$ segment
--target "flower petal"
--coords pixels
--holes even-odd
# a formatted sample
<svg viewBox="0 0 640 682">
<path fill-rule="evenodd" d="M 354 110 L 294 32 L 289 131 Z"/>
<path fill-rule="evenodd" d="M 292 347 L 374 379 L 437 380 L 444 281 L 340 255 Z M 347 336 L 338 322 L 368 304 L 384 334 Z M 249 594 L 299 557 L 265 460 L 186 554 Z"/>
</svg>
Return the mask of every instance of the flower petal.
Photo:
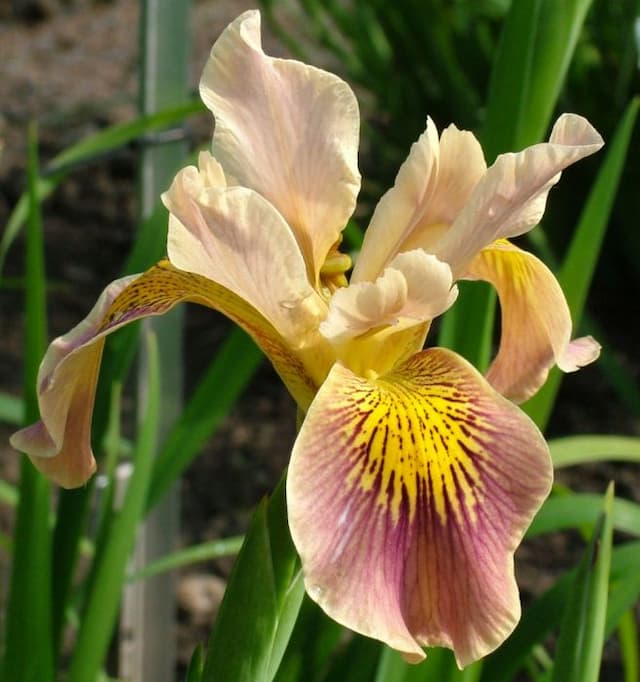
<svg viewBox="0 0 640 682">
<path fill-rule="evenodd" d="M 217 173 L 218 164 L 209 154 L 201 154 L 200 168 L 188 167 L 180 171 L 163 199 L 171 214 L 167 247 L 170 260 L 178 268 L 201 275 L 220 284 L 248 302 L 274 325 L 281 334 L 292 342 L 303 344 L 307 333 L 317 328 L 320 319 L 326 315 L 326 306 L 309 282 L 303 256 L 291 230 L 277 210 L 255 191 L 242 187 L 225 187 Z M 213 178 L 213 185 L 205 184 Z"/>
<path fill-rule="evenodd" d="M 220 310 L 244 328 L 268 355 L 294 397 L 304 410 L 308 406 L 331 361 L 326 359 L 323 367 L 319 364 L 324 355 L 323 346 L 296 354 L 269 323 L 244 301 L 228 290 L 200 276 L 177 270 L 166 261 L 162 261 L 142 275 L 117 280 L 108 286 L 87 318 L 68 333 L 52 342 L 42 362 L 38 377 L 38 395 L 41 420 L 13 435 L 11 439 L 12 446 L 30 456 L 36 467 L 63 487 L 76 487 L 83 484 L 95 470 L 95 462 L 90 443 L 91 421 L 98 373 L 105 336 L 128 323 L 144 317 L 163 314 L 180 302 L 190 301 Z M 315 377 L 310 369 L 320 374 Z M 310 359 L 307 367 L 304 358 Z"/>
<path fill-rule="evenodd" d="M 521 235 L 539 223 L 544 211 L 549 190 L 559 181 L 561 170 L 600 149 L 603 144 L 602 138 L 586 119 L 573 114 L 563 114 L 556 123 L 548 143 L 534 145 L 520 152 L 500 155 L 476 186 L 468 202 L 450 229 L 432 251 L 441 259 L 450 264 L 457 279 L 478 251 L 498 239 Z"/>
<path fill-rule="evenodd" d="M 518 403 L 532 396 L 545 382 L 550 368 L 556 363 L 564 372 L 572 372 L 597 359 L 601 347 L 590 336 L 570 341 L 572 323 L 568 305 L 558 282 L 543 262 L 531 254 L 518 248 L 506 240 L 500 240 L 480 252 L 470 263 L 467 275 L 471 278 L 488 281 L 496 287 L 501 305 L 501 335 L 498 353 L 487 374 L 487 378 L 497 391 Z"/>
<path fill-rule="evenodd" d="M 354 209 L 360 181 L 357 165 L 359 118 L 357 100 L 348 85 L 332 74 L 296 61 L 272 58 L 262 51 L 260 35 L 260 14 L 252 10 L 237 18 L 223 33 L 213 47 L 200 84 L 201 97 L 216 119 L 212 151 L 227 172 L 242 185 L 258 192 L 276 207 L 292 227 L 303 251 L 312 277 L 316 281 L 322 264 Z"/>
<path fill-rule="evenodd" d="M 291 534 L 301 557 L 307 592 L 332 618 L 356 631 L 381 640 L 416 661 L 424 657 L 422 646 L 444 646 L 452 648 L 461 667 L 494 650 L 509 634 L 519 619 L 520 607 L 513 569 L 513 554 L 533 516 L 550 490 L 553 469 L 545 441 L 533 423 L 514 405 L 495 392 L 469 363 L 446 349 L 431 349 L 417 354 L 389 374 L 374 380 L 357 377 L 342 365 L 335 365 L 312 403 L 295 444 L 288 473 L 287 494 Z"/>
<path fill-rule="evenodd" d="M 453 304 L 457 295 L 457 289 L 452 287 L 452 278 L 449 266 L 421 250 L 399 254 L 374 282 L 365 281 L 337 290 L 330 301 L 328 316 L 320 326 L 321 333 L 334 343 L 358 336 L 374 328 L 386 325 L 397 325 L 404 317 L 412 323 L 431 320 L 441 314 Z"/>
<path fill-rule="evenodd" d="M 462 131 L 451 125 L 443 131 L 439 141 L 434 123 L 429 117 L 425 131 L 412 146 L 408 157 L 399 170 L 394 186 L 381 199 L 376 207 L 351 278 L 351 282 L 374 281 L 397 254 L 417 248 L 429 249 L 456 218 L 486 168 L 482 150 L 474 135 L 468 131 Z"/>
</svg>

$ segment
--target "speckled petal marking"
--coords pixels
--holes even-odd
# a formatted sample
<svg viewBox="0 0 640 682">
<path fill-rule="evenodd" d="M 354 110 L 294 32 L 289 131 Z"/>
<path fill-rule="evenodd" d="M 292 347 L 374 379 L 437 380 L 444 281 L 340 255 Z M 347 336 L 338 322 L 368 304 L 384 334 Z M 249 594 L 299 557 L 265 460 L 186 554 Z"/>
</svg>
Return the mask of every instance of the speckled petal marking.
<svg viewBox="0 0 640 682">
<path fill-rule="evenodd" d="M 312 404 L 294 447 L 288 481 L 289 516 L 293 539 L 301 555 L 308 592 L 335 619 L 360 633 L 380 639 L 415 660 L 424 656 L 422 646 L 452 647 L 461 666 L 486 654 L 506 638 L 519 618 L 519 601 L 513 574 L 513 553 L 531 519 L 548 492 L 552 478 L 548 449 L 536 427 L 519 409 L 496 393 L 466 361 L 449 351 L 434 349 L 419 353 L 385 376 L 362 378 L 337 364 Z"/>
<path fill-rule="evenodd" d="M 108 332 L 125 323 L 146 316 L 163 314 L 180 302 L 186 301 L 206 306 L 222 312 L 248 332 L 271 360 L 295 399 L 303 407 L 308 406 L 316 390 L 315 382 L 296 355 L 269 322 L 245 301 L 225 288 L 201 276 L 179 270 L 166 261 L 161 261 L 138 280 L 125 289 L 112 304 L 99 331 Z"/>
</svg>

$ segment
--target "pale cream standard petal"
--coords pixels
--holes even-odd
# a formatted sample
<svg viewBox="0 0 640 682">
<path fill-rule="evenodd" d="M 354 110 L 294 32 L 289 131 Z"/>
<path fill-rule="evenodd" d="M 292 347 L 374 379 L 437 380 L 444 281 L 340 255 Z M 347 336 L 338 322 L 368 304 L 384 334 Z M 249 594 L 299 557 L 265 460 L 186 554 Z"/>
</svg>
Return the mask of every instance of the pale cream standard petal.
<svg viewBox="0 0 640 682">
<path fill-rule="evenodd" d="M 473 188 L 486 170 L 482 149 L 471 132 L 458 130 L 453 124 L 444 130 L 438 141 L 437 129 L 429 117 L 425 131 L 412 146 L 408 157 L 399 170 L 394 186 L 382 198 L 376 207 L 351 278 L 351 282 L 374 281 L 398 253 L 419 248 L 429 250 L 444 233 L 455 219 L 469 197 Z"/>
<path fill-rule="evenodd" d="M 336 291 L 330 302 L 328 315 L 320 327 L 321 333 L 333 343 L 338 343 L 361 335 L 373 329 L 388 325 L 395 326 L 404 318 L 414 323 L 429 321 L 441 314 L 453 304 L 458 290 L 453 286 L 450 268 L 433 256 L 421 250 L 416 250 L 398 255 L 375 282 L 360 282 Z"/>
<path fill-rule="evenodd" d="M 303 345 L 307 334 L 314 330 L 326 313 L 326 305 L 309 282 L 305 263 L 299 246 L 289 227 L 275 208 L 255 191 L 242 187 L 209 186 L 205 184 L 213 174 L 214 165 L 205 157 L 206 164 L 201 170 L 191 167 L 181 170 L 163 199 L 170 213 L 167 249 L 170 260 L 177 268 L 200 275 L 220 284 L 245 300 L 263 315 L 292 344 Z"/>
<path fill-rule="evenodd" d="M 243 14 L 228 27 L 214 45 L 200 83 L 200 92 L 204 102 L 216 118 L 212 153 L 239 183 L 258 192 L 276 207 L 292 227 L 300 244 L 312 278 L 316 280 L 326 257 L 354 209 L 360 181 L 357 163 L 359 132 L 359 112 L 355 96 L 347 84 L 334 75 L 296 61 L 269 57 L 262 51 L 260 35 L 260 15 L 256 10 Z"/>
<path fill-rule="evenodd" d="M 544 212 L 549 191 L 559 181 L 561 170 L 600 149 L 603 144 L 602 138 L 586 119 L 573 114 L 564 114 L 555 125 L 549 142 L 532 146 L 520 152 L 500 155 L 475 188 L 468 202 L 452 226 L 433 251 L 438 257 L 451 265 L 455 279 L 461 275 L 470 261 L 478 251 L 498 239 L 520 235 L 538 224 Z"/>
<path fill-rule="evenodd" d="M 550 368 L 556 363 L 563 371 L 572 372 L 598 358 L 600 350 L 599 344 L 589 336 L 570 341 L 572 325 L 569 308 L 559 283 L 544 263 L 531 254 L 516 247 L 506 240 L 501 240 L 482 250 L 471 262 L 467 274 L 469 278 L 485 280 L 494 285 L 498 293 L 501 309 L 501 334 L 498 354 L 487 372 L 487 379 L 500 393 L 517 402 L 521 402 L 532 396 L 545 382 Z"/>
</svg>

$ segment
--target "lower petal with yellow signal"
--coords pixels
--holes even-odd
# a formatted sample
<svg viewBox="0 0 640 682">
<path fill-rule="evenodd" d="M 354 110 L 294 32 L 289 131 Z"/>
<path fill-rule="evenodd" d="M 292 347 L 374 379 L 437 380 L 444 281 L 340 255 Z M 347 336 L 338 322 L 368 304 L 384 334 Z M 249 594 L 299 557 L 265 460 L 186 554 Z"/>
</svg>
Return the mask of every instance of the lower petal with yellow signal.
<svg viewBox="0 0 640 682">
<path fill-rule="evenodd" d="M 548 493 L 553 479 L 548 447 L 534 423 L 512 403 L 496 392 L 470 364 L 451 351 L 437 348 L 418 353 L 384 376 L 360 377 L 337 363 L 314 399 L 294 447 L 287 480 L 289 519 L 293 539 L 301 557 L 308 593 L 334 619 L 357 632 L 381 640 L 415 661 L 424 657 L 424 646 L 445 646 L 454 650 L 459 666 L 466 665 L 494 650 L 510 633 L 521 615 L 512 556 L 531 520 Z"/>
</svg>

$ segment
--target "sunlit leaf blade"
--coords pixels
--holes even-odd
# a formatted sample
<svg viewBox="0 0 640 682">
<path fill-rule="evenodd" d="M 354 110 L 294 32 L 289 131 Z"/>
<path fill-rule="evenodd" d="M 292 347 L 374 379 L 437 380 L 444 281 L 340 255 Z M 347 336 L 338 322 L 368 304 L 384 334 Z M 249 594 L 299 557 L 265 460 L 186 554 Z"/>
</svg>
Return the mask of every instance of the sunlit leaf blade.
<svg viewBox="0 0 640 682">
<path fill-rule="evenodd" d="M 630 608 L 621 619 L 618 628 L 620 648 L 621 655 L 624 671 L 624 682 L 639 682 L 640 678 L 640 641 L 638 635 L 638 626 L 636 622 L 635 610 Z"/>
<path fill-rule="evenodd" d="M 199 643 L 194 650 L 190 660 L 186 675 L 185 682 L 201 682 L 202 674 L 202 647 Z"/>
<path fill-rule="evenodd" d="M 245 333 L 236 328 L 229 335 L 224 344 L 217 353 L 177 422 L 167 437 L 157 458 L 149 491 L 148 508 L 152 507 L 170 487 L 199 452 L 201 448 L 245 388 L 261 361 L 263 356 L 255 345 Z"/>
<path fill-rule="evenodd" d="M 96 556 L 97 563 L 91 590 L 71 662 L 67 682 L 86 682 L 94 679 L 106 656 L 118 612 L 122 585 L 125 579 L 126 565 L 134 542 L 138 522 L 143 512 L 153 463 L 153 455 L 157 445 L 156 441 L 160 394 L 159 361 L 155 336 L 150 332 L 145 335 L 147 350 L 147 366 L 148 398 L 135 449 L 133 473 L 129 481 L 122 508 L 114 516 L 100 552 Z"/>
<path fill-rule="evenodd" d="M 271 550 L 276 598 L 276 606 L 279 612 L 277 625 L 270 654 L 269 667 L 267 671 L 267 680 L 273 680 L 276 674 L 293 630 L 305 592 L 301 567 L 289 530 L 283 479 L 268 502 L 267 521 Z"/>
<path fill-rule="evenodd" d="M 297 682 L 302 679 L 306 682 L 319 682 L 324 679 L 324 674 L 331 656 L 338 645 L 344 630 L 340 625 L 325 615 L 315 602 L 306 597 L 304 597 L 290 640 L 275 678 L 275 682 Z"/>
<path fill-rule="evenodd" d="M 80 552 L 80 543 L 87 526 L 90 510 L 88 502 L 91 498 L 95 483 L 93 479 L 80 489 L 59 491 L 52 542 L 52 639 L 56 652 L 59 656 L 63 643 L 64 627 L 67 614 L 67 606 L 72 587 L 76 567 Z"/>
<path fill-rule="evenodd" d="M 35 682 L 54 679 L 54 656 L 51 632 L 51 551 L 49 531 L 50 485 L 34 468 L 25 456 L 21 462 L 21 472 L 17 513 L 15 523 L 11 578 L 5 624 L 4 658 L 0 672 L 0 679 L 18 682 Z M 38 173 L 38 147 L 36 126 L 32 125 L 29 130 L 28 149 L 28 213 L 25 274 L 26 284 L 25 296 L 24 367 L 25 423 L 38 419 L 37 390 L 37 370 L 47 339 L 44 258 L 40 204 L 36 189 Z"/>
<path fill-rule="evenodd" d="M 128 577 L 128 581 L 133 582 L 188 566 L 198 562 L 209 561 L 236 555 L 242 546 L 243 536 L 237 536 L 207 542 L 187 547 L 157 559 L 150 563 L 140 570 Z"/>
<path fill-rule="evenodd" d="M 405 662 L 399 653 L 386 647 L 382 651 L 376 674 L 375 682 L 420 682 L 435 679 L 447 682 L 449 678 L 451 661 L 446 655 L 446 651 L 442 649 L 429 649 L 427 653 L 427 659 L 418 665 L 411 665 Z"/>
<path fill-rule="evenodd" d="M 593 0 L 523 0 L 512 3 L 504 25 L 494 63 L 488 100 L 486 119 L 481 138 L 489 163 L 504 150 L 517 150 L 541 140 L 547 129 L 569 66 L 586 14 Z"/>
<path fill-rule="evenodd" d="M 616 130 L 595 183 L 589 195 L 574 238 L 564 259 L 559 277 L 574 319 L 579 319 L 582 313 L 599 254 L 604 235 L 624 166 L 629 145 L 640 105 L 640 97 L 636 97 L 629 104 Z"/>
<path fill-rule="evenodd" d="M 605 461 L 623 461 L 640 463 L 640 438 L 628 436 L 584 435 L 580 436 L 572 436 L 550 440 L 549 445 L 555 469 L 590 462 Z"/>
<path fill-rule="evenodd" d="M 245 536 L 245 542 L 239 554 L 222 603 L 219 610 L 215 627 L 210 637 L 206 652 L 202 678 L 203 682 L 213 682 L 217 680 L 232 679 L 244 682 L 265 680 L 276 614 L 276 597 L 270 546 L 266 518 L 266 501 L 262 501 L 257 509 Z M 259 573 L 255 570 L 258 565 L 263 569 Z"/>
<path fill-rule="evenodd" d="M 187 117 L 204 110 L 203 105 L 199 100 L 193 100 L 177 107 L 172 107 L 152 115 L 142 116 L 126 123 L 113 125 L 91 136 L 85 138 L 62 152 L 54 158 L 45 170 L 46 176 L 37 178 L 35 185 L 35 193 L 40 201 L 46 199 L 66 176 L 83 165 L 102 158 L 146 135 L 160 133 L 169 127 L 178 124 Z M 28 210 L 28 196 L 23 196 L 19 200 L 13 210 L 0 241 L 0 272 L 2 272 L 5 258 L 9 249 L 26 221 Z"/>
<path fill-rule="evenodd" d="M 613 202 L 615 198 L 640 104 L 640 98 L 635 98 L 629 105 L 615 133 L 581 215 L 577 228 L 559 274 L 559 281 L 566 295 L 574 322 L 578 324 L 583 312 L 585 302 L 608 222 Z M 562 375 L 556 370 L 551 372 L 545 386 L 530 400 L 524 405 L 524 409 L 543 430 L 550 415 L 560 383 Z"/>
<path fill-rule="evenodd" d="M 256 510 L 230 578 L 207 648 L 201 682 L 215 682 L 221 680 L 233 680 L 237 682 L 270 682 L 274 677 L 291 634 L 304 592 L 301 573 L 294 547 L 288 535 L 283 479 L 269 501 L 264 500 Z"/>
<path fill-rule="evenodd" d="M 640 549 L 637 550 L 635 558 L 635 564 L 630 564 L 616 571 L 615 561 L 612 565 L 612 579 L 607 608 L 605 632 L 607 637 L 611 635 L 627 611 L 634 608 L 640 598 L 640 572 L 637 568 L 640 564 Z"/>
<path fill-rule="evenodd" d="M 24 412 L 24 401 L 21 399 L 5 393 L 0 393 L 0 421 L 16 426 L 18 426 L 22 424 Z"/>
<path fill-rule="evenodd" d="M 547 500 L 534 519 L 527 533 L 527 537 L 531 537 L 560 530 L 595 524 L 600 514 L 601 496 L 594 494 L 571 494 L 551 497 Z M 621 498 L 615 498 L 613 502 L 612 517 L 615 529 L 636 536 L 640 536 L 640 504 Z"/>
<path fill-rule="evenodd" d="M 584 556 L 578 568 L 576 578 L 573 584 L 568 604 L 565 609 L 556 647 L 552 681 L 557 682 L 598 682 L 604 639 L 606 611 L 611 559 L 613 522 L 613 485 L 610 485 L 604 498 L 603 511 Z"/>
</svg>

